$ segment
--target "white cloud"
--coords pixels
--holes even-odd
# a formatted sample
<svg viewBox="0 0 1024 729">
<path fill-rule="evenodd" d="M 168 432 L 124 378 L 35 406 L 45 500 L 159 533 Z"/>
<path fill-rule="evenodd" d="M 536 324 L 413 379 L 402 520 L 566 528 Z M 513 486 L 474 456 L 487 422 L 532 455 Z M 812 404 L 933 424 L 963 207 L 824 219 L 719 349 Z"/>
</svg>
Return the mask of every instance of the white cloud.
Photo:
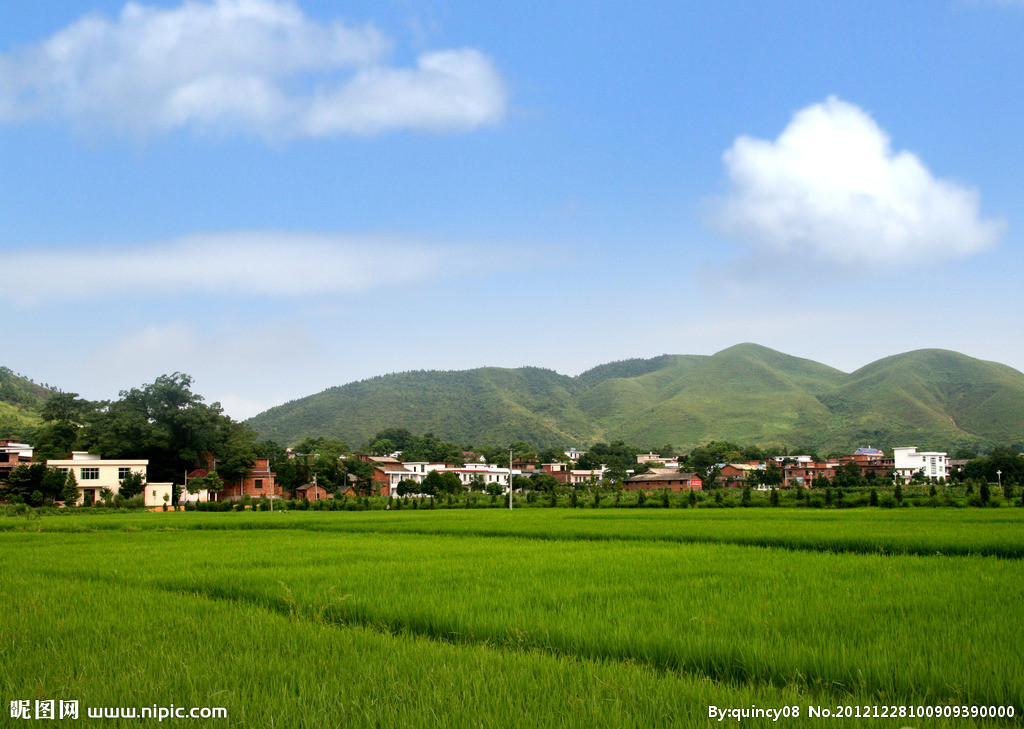
<svg viewBox="0 0 1024 729">
<path fill-rule="evenodd" d="M 275 320 L 259 326 L 219 332 L 202 329 L 193 324 L 171 321 L 120 333 L 105 341 L 95 342 L 97 331 L 90 338 L 91 346 L 82 347 L 86 355 L 76 366 L 76 375 L 86 377 L 91 385 L 87 397 L 112 397 L 120 390 L 150 382 L 160 375 L 176 371 L 187 372 L 195 378 L 194 389 L 206 396 L 208 401 L 219 401 L 227 413 L 236 418 L 245 418 L 293 398 L 308 395 L 338 363 L 329 357 L 322 346 L 313 340 L 301 322 Z"/>
<path fill-rule="evenodd" d="M 420 242 L 395 238 L 263 232 L 192 235 L 150 245 L 96 249 L 45 249 L 8 253 L 5 261 L 12 271 L 46 271 L 45 275 L 7 278 L 4 292 L 21 305 L 70 300 L 188 295 L 193 293 L 250 297 L 297 297 L 344 293 L 356 294 L 378 287 L 400 284 L 435 276 L 464 272 L 488 255 L 478 248 L 472 259 L 459 247 L 429 247 Z"/>
<path fill-rule="evenodd" d="M 373 26 L 349 27 L 339 22 L 319 23 L 307 18 L 300 8 L 286 0 L 214 0 L 210 3 L 187 0 L 172 10 L 128 3 L 115 20 L 99 15 L 87 15 L 41 43 L 0 55 L 0 122 L 25 122 L 43 118 L 65 120 L 84 130 L 110 129 L 140 137 L 184 127 L 225 132 L 241 131 L 273 138 L 377 132 L 403 128 L 437 130 L 470 129 L 502 120 L 507 96 L 501 76 L 487 56 L 471 48 L 423 52 L 412 69 L 387 64 L 392 42 Z"/>
<path fill-rule="evenodd" d="M 717 204 L 709 224 L 720 233 L 770 253 L 805 255 L 824 260 L 844 262 L 867 261 L 882 265 L 899 265 L 978 252 L 995 245 L 1005 227 L 1001 221 L 981 219 L 979 193 L 950 181 L 935 178 L 918 157 L 908 151 L 893 152 L 888 136 L 863 109 L 830 96 L 826 101 L 800 110 L 776 140 L 768 141 L 742 136 L 722 156 L 731 185 L 729 195 Z"/>
</svg>

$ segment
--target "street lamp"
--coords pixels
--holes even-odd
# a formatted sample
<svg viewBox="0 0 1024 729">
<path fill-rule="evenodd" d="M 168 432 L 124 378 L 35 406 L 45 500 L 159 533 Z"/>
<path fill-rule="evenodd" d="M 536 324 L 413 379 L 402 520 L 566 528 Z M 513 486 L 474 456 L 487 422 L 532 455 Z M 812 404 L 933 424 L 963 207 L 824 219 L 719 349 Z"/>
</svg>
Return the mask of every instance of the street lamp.
<svg viewBox="0 0 1024 729">
<path fill-rule="evenodd" d="M 1001 470 L 997 470 L 997 477 L 999 485 L 1000 489 L 1001 487 Z"/>
</svg>

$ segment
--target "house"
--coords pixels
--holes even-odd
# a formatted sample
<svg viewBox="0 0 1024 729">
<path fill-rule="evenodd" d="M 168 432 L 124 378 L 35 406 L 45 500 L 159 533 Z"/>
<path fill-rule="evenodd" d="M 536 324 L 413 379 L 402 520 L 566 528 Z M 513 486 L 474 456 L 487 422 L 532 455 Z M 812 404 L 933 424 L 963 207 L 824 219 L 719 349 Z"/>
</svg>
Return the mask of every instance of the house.
<svg viewBox="0 0 1024 729">
<path fill-rule="evenodd" d="M 480 482 L 485 486 L 495 483 L 501 484 L 507 490 L 509 482 L 509 469 L 492 464 L 478 463 L 469 463 L 461 467 L 439 462 L 408 462 L 383 470 L 389 480 L 381 489 L 381 496 L 392 496 L 397 495 L 398 484 L 403 480 L 411 480 L 417 483 L 422 483 L 430 471 L 451 472 L 458 476 L 463 486 L 469 489 Z M 512 476 L 522 475 L 522 470 L 512 469 Z"/>
<path fill-rule="evenodd" d="M 783 487 L 797 487 L 810 488 L 815 478 L 822 477 L 826 478 L 830 481 L 834 479 L 839 463 L 834 461 L 816 462 L 808 459 L 792 463 L 784 463 L 783 468 Z"/>
<path fill-rule="evenodd" d="M 840 465 L 844 465 L 849 462 L 855 462 L 860 468 L 862 475 L 867 476 L 872 473 L 877 477 L 888 478 L 894 469 L 894 458 L 886 457 L 882 451 L 869 447 L 857 449 L 853 454 L 839 456 L 838 460 Z"/>
<path fill-rule="evenodd" d="M 441 469 L 457 474 L 463 485 L 470 489 L 475 484 L 481 483 L 485 486 L 496 483 L 501 484 L 507 489 L 510 482 L 510 469 L 506 467 L 501 467 L 494 464 L 468 464 L 463 467 L 452 467 Z M 512 469 L 511 476 L 522 475 L 522 470 Z"/>
<path fill-rule="evenodd" d="M 121 481 L 133 473 L 141 474 L 145 482 L 148 465 L 148 459 L 104 459 L 100 456 L 81 451 L 73 451 L 71 459 L 47 459 L 47 466 L 58 468 L 64 473 L 72 472 L 76 478 L 79 494 L 77 504 L 91 504 L 102 499 L 103 492 L 118 493 Z"/>
<path fill-rule="evenodd" d="M 309 483 L 295 488 L 297 498 L 304 499 L 308 501 L 324 500 L 330 497 L 327 491 L 323 486 L 314 483 Z"/>
<path fill-rule="evenodd" d="M 744 463 L 727 463 L 720 468 L 719 479 L 723 487 L 730 488 L 743 487 L 746 483 L 749 474 L 754 471 L 760 470 L 760 464 L 755 465 Z"/>
<path fill-rule="evenodd" d="M 564 451 L 565 456 L 573 463 L 578 462 L 581 457 L 586 454 L 586 450 L 580 450 L 574 447 L 570 447 Z"/>
<path fill-rule="evenodd" d="M 374 470 L 372 476 L 373 490 L 378 492 L 382 496 L 387 496 L 393 492 L 392 485 L 392 478 L 389 472 L 400 473 L 404 467 L 400 460 L 392 456 L 375 456 L 367 454 L 356 454 L 359 461 L 372 464 Z M 396 487 L 401 477 L 394 481 Z"/>
<path fill-rule="evenodd" d="M 71 459 L 47 459 L 47 466 L 58 468 L 64 473 L 73 472 L 76 480 L 79 494 L 76 505 L 91 504 L 103 499 L 104 492 L 108 491 L 112 494 L 119 493 L 121 481 L 135 472 L 143 477 L 144 487 L 142 493 L 145 505 L 151 507 L 161 506 L 171 501 L 173 485 L 169 483 L 151 483 L 147 481 L 148 459 L 104 459 L 100 456 L 80 451 L 74 451 Z"/>
<path fill-rule="evenodd" d="M 553 463 L 542 464 L 541 472 L 554 478 L 563 484 L 577 487 L 592 481 L 597 481 L 603 478 L 608 469 L 603 465 L 597 469 L 571 469 L 568 464 L 557 462 Z"/>
<path fill-rule="evenodd" d="M 918 452 L 916 447 L 899 447 L 893 449 L 893 469 L 896 475 L 908 482 L 920 471 L 928 479 L 944 480 L 948 479 L 948 469 L 947 452 Z"/>
<path fill-rule="evenodd" d="M 667 489 L 671 491 L 696 490 L 702 490 L 703 486 L 701 477 L 694 473 L 682 472 L 668 468 L 653 468 L 649 471 L 632 477 L 623 482 L 623 488 L 627 490 L 642 490 Z"/>
<path fill-rule="evenodd" d="M 0 440 L 0 481 L 5 481 L 12 470 L 19 465 L 30 463 L 33 456 L 33 448 L 31 445 L 19 442 L 13 439 L 6 438 Z"/>
<path fill-rule="evenodd" d="M 253 466 L 240 480 L 223 480 L 223 487 L 220 492 L 213 494 L 208 494 L 206 498 L 201 498 L 202 492 L 196 495 L 187 496 L 187 484 L 190 479 L 206 476 L 211 470 L 215 470 L 217 462 L 211 455 L 206 457 L 207 468 L 198 468 L 186 474 L 186 490 L 183 496 L 188 500 L 212 501 L 231 500 L 236 500 L 245 495 L 258 498 L 280 498 L 283 494 L 282 488 L 276 484 L 276 473 L 271 470 L 268 458 L 256 458 Z"/>
</svg>

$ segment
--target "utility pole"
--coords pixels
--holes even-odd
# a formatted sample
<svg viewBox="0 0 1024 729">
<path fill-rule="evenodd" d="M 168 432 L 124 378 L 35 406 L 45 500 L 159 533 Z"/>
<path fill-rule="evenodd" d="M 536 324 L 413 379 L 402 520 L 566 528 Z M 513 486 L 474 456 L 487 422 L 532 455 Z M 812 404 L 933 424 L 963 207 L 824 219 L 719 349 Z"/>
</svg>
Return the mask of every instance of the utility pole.
<svg viewBox="0 0 1024 729">
<path fill-rule="evenodd" d="M 509 476 L 508 480 L 509 486 L 509 509 L 512 510 L 513 508 L 513 492 L 512 469 L 513 450 L 510 446 L 509 455 Z"/>
</svg>

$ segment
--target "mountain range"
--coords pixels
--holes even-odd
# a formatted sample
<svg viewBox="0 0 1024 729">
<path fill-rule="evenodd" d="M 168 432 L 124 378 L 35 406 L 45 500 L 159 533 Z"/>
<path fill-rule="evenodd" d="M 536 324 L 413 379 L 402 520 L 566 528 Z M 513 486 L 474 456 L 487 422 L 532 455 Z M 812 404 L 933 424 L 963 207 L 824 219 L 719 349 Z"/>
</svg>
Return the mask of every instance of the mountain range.
<svg viewBox="0 0 1024 729">
<path fill-rule="evenodd" d="M 261 435 L 287 445 L 317 435 L 339 438 L 357 447 L 383 428 L 401 427 L 466 444 L 500 444 L 522 439 L 538 447 L 579 445 L 620 439 L 634 445 L 655 448 L 668 444 L 682 451 L 711 440 L 731 440 L 744 444 L 844 451 L 866 445 L 882 448 L 903 445 L 948 449 L 1024 443 L 1024 374 L 1010 367 L 945 350 L 924 349 L 884 358 L 850 373 L 753 344 L 740 344 L 711 355 L 664 355 L 650 359 L 632 359 L 600 365 L 574 377 L 535 367 L 511 369 L 489 367 L 460 371 L 415 371 L 381 376 L 336 387 L 269 409 L 246 422 Z"/>
</svg>

